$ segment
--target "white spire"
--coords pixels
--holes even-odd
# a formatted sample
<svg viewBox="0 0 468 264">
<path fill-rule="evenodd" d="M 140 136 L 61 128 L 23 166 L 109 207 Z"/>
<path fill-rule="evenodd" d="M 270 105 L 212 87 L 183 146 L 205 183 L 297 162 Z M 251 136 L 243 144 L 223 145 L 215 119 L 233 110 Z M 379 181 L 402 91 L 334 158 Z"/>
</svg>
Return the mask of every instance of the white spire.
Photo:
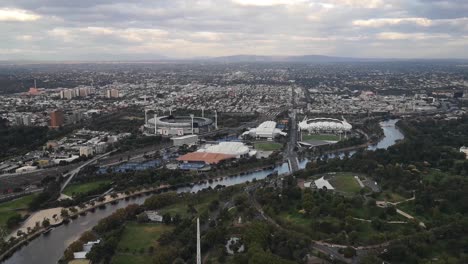
<svg viewBox="0 0 468 264">
<path fill-rule="evenodd" d="M 154 117 L 154 132 L 156 136 L 157 134 L 157 115 L 155 112 Z"/>
<path fill-rule="evenodd" d="M 202 263 L 201 260 L 201 253 L 200 236 L 200 225 L 199 218 L 197 218 L 197 264 L 201 264 Z"/>
</svg>

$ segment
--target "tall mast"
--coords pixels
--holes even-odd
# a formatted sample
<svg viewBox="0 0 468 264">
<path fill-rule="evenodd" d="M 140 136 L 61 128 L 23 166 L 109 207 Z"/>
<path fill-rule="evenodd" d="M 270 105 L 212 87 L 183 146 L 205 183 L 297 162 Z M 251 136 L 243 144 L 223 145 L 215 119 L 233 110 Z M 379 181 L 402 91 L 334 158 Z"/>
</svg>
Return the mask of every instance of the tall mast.
<svg viewBox="0 0 468 264">
<path fill-rule="evenodd" d="M 201 260 L 201 253 L 200 236 L 200 225 L 199 218 L 197 218 L 197 264 L 201 264 L 202 263 Z"/>
</svg>

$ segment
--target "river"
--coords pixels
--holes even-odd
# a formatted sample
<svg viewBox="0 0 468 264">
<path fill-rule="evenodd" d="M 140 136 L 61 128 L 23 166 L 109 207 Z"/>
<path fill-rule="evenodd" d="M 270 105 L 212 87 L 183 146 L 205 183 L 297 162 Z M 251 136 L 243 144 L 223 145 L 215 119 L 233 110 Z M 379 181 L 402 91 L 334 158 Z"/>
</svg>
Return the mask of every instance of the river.
<svg viewBox="0 0 468 264">
<path fill-rule="evenodd" d="M 85 231 L 90 229 L 97 224 L 99 220 L 112 214 L 115 210 L 125 207 L 130 204 L 142 204 L 147 197 L 143 196 L 127 201 L 123 200 L 115 205 L 108 204 L 105 209 L 98 209 L 93 213 L 89 212 L 86 216 L 80 216 L 76 219 L 71 221 L 68 225 L 61 225 L 52 230 L 49 234 L 40 236 L 14 253 L 10 258 L 2 263 L 6 264 L 55 264 L 62 256 L 64 251 L 69 244 L 77 239 Z M 198 184 L 191 187 L 184 187 L 177 190 L 179 192 L 194 192 L 211 187 L 213 188 L 217 185 L 231 186 L 255 179 L 263 179 L 272 173 L 276 171 L 280 174 L 289 173 L 289 167 L 287 163 L 283 164 L 271 170 L 258 171 L 240 176 L 227 178 L 209 183 Z M 380 123 L 384 131 L 384 137 L 377 144 L 368 147 L 369 150 L 381 149 L 385 149 L 394 144 L 399 140 L 404 138 L 404 136 L 395 125 L 398 120 L 389 120 Z M 308 160 L 303 160 L 298 164 L 301 169 L 305 168 Z M 336 156 L 344 156 L 343 152 L 335 155 L 329 155 L 329 157 Z M 356 152 L 349 152 L 350 156 Z"/>
</svg>

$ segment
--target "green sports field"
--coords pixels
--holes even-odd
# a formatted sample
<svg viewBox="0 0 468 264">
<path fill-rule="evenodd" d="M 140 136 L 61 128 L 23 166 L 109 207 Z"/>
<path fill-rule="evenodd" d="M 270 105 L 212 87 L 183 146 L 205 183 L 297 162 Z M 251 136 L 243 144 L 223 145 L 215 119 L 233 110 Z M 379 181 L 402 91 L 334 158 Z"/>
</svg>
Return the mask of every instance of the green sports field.
<svg viewBox="0 0 468 264">
<path fill-rule="evenodd" d="M 19 213 L 16 211 L 20 209 L 23 210 L 27 210 L 29 205 L 36 195 L 37 194 L 33 194 L 31 195 L 25 196 L 11 201 L 5 202 L 0 204 L 0 228 L 5 227 L 6 225 L 7 220 L 12 216 Z"/>
<path fill-rule="evenodd" d="M 338 135 L 328 134 L 314 134 L 306 135 L 308 134 L 303 134 L 302 136 L 302 140 L 305 141 L 316 141 L 320 140 L 325 141 L 340 141 L 340 137 Z"/>
<path fill-rule="evenodd" d="M 329 180 L 330 183 L 337 191 L 347 193 L 358 193 L 361 189 L 360 185 L 354 177 L 357 174 L 348 173 L 344 172 L 342 173 L 338 173 L 332 177 L 333 178 Z"/>
<path fill-rule="evenodd" d="M 72 184 L 67 186 L 64 191 L 64 194 L 71 196 L 81 193 L 85 193 L 89 192 L 98 188 L 102 185 L 106 185 L 112 182 L 108 180 L 101 180 L 99 181 L 90 182 L 86 183 Z"/>
<path fill-rule="evenodd" d="M 130 222 L 125 225 L 125 229 L 122 235 L 119 243 L 117 247 L 117 252 L 112 259 L 111 264 L 149 264 L 153 263 L 151 257 L 148 253 L 150 246 L 157 250 L 158 243 L 157 241 L 162 234 L 167 232 L 171 232 L 174 227 L 163 224 L 155 223 L 142 223 Z"/>
<path fill-rule="evenodd" d="M 260 142 L 254 144 L 255 148 L 255 149 L 265 151 L 274 151 L 279 150 L 282 148 L 282 144 L 274 142 Z"/>
</svg>

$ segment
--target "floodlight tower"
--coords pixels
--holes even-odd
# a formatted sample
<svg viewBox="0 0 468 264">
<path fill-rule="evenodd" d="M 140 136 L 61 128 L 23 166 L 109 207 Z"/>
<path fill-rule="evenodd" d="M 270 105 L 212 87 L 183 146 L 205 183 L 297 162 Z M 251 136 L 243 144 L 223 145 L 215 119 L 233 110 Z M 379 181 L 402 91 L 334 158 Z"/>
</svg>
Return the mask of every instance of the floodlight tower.
<svg viewBox="0 0 468 264">
<path fill-rule="evenodd" d="M 191 133 L 193 136 L 194 132 L 194 115 L 192 114 L 190 114 L 191 120 Z"/>
<path fill-rule="evenodd" d="M 148 118 L 147 117 L 148 109 L 145 109 L 145 126 L 149 125 L 148 124 Z"/>
<path fill-rule="evenodd" d="M 154 132 L 156 136 L 157 134 L 157 115 L 155 112 L 154 117 Z"/>
<path fill-rule="evenodd" d="M 205 107 L 203 107 L 201 108 L 202 112 L 202 117 L 204 117 L 204 111 Z"/>
<path fill-rule="evenodd" d="M 200 236 L 200 225 L 199 218 L 197 218 L 197 261 L 196 259 L 197 264 L 201 264 L 202 263 L 201 260 L 201 253 Z"/>
<path fill-rule="evenodd" d="M 218 129 L 218 125 L 217 120 L 218 120 L 217 116 L 217 112 L 215 109 L 215 129 L 217 130 Z"/>
</svg>

